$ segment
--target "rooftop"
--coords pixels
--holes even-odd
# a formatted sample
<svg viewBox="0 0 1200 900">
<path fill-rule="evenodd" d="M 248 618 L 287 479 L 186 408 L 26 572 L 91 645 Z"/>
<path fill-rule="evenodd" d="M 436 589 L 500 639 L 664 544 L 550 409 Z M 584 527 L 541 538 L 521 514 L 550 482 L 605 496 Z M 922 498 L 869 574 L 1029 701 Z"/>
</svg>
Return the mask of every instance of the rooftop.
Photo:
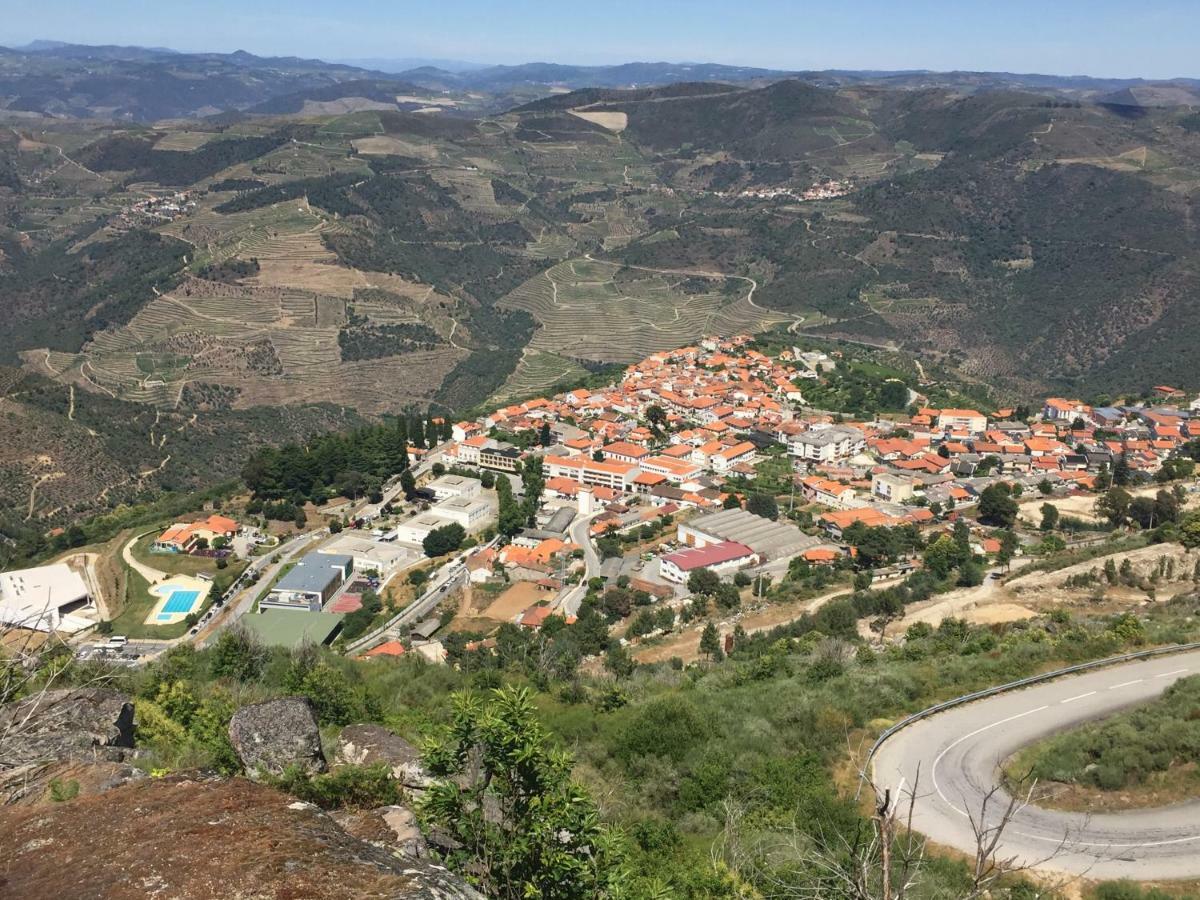
<svg viewBox="0 0 1200 900">
<path fill-rule="evenodd" d="M 670 562 L 682 571 L 687 571 L 716 565 L 752 556 L 754 552 L 749 546 L 733 541 L 725 541 L 700 548 L 694 548 L 678 551 L 663 557 L 663 562 Z"/>
<path fill-rule="evenodd" d="M 265 645 L 293 648 L 307 643 L 324 644 L 341 624 L 342 616 L 333 613 L 268 609 L 258 614 L 244 616 L 240 621 Z"/>
</svg>

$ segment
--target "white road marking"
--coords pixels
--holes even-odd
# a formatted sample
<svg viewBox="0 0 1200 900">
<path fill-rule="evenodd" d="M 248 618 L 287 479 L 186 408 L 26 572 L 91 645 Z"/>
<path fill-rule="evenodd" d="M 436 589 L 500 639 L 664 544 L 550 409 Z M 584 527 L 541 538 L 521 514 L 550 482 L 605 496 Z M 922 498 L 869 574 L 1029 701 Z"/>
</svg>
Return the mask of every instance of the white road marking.
<svg viewBox="0 0 1200 900">
<path fill-rule="evenodd" d="M 965 741 L 987 730 L 1048 709 L 1048 704 L 1043 706 L 994 722 L 960 737 L 945 748 L 935 759 L 932 766 L 931 775 L 935 789 L 943 801 L 962 816 L 969 817 L 965 811 L 959 809 L 946 798 L 937 781 L 937 767 L 946 754 L 955 747 Z"/>
<path fill-rule="evenodd" d="M 1092 691 L 1059 701 L 1062 704 L 1070 703 L 1096 694 L 1098 691 Z"/>
<path fill-rule="evenodd" d="M 1187 667 L 1179 669 L 1170 672 L 1164 673 L 1154 676 L 1156 678 L 1163 678 L 1168 677 L 1179 674 L 1189 671 Z"/>
<path fill-rule="evenodd" d="M 1140 683 L 1145 679 L 1136 679 L 1130 681 L 1115 685 L 1109 687 L 1108 690 L 1113 690 L 1132 685 Z"/>
</svg>

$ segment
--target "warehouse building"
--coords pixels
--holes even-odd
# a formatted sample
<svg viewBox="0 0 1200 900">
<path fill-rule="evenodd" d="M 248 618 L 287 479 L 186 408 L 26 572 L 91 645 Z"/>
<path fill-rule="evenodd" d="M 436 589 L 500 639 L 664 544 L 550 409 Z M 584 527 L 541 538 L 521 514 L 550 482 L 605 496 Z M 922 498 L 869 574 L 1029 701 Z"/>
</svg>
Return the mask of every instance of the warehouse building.
<svg viewBox="0 0 1200 900">
<path fill-rule="evenodd" d="M 313 551 L 307 554 L 274 585 L 266 597 L 259 602 L 262 609 L 304 610 L 316 612 L 332 597 L 353 572 L 353 559 L 350 555 L 325 553 Z"/>
<path fill-rule="evenodd" d="M 788 523 L 773 521 L 740 509 L 727 509 L 678 524 L 677 541 L 688 547 L 701 548 L 725 542 L 735 542 L 747 546 L 764 561 L 786 559 L 820 543 L 820 539 L 806 535 L 797 527 Z"/>
<path fill-rule="evenodd" d="M 686 583 L 691 573 L 699 569 L 708 569 L 723 577 L 759 562 L 759 558 L 749 546 L 733 541 L 726 541 L 678 551 L 662 557 L 660 567 L 660 574 L 663 579 L 680 584 Z"/>
</svg>

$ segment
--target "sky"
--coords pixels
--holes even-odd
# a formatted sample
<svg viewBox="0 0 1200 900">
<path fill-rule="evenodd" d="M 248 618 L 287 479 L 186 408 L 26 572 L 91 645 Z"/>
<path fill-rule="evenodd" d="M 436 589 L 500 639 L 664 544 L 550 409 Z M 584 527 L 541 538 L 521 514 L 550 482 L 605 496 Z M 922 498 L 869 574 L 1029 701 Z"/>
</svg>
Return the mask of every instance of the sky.
<svg viewBox="0 0 1200 900">
<path fill-rule="evenodd" d="M 39 3 L 0 0 L 0 45 L 15 46 L 40 38 L 82 43 L 163 46 L 185 51 L 247 51 L 263 55 L 292 55 L 325 59 L 427 57 L 507 64 L 540 61 L 595 65 L 634 61 L 711 62 L 785 69 L 956 69 L 1118 77 L 1200 77 L 1200 0 L 954 0 L 822 0 L 611 0 L 586 2 L 535 0 L 285 0 L 153 0 L 51 0 Z"/>
</svg>

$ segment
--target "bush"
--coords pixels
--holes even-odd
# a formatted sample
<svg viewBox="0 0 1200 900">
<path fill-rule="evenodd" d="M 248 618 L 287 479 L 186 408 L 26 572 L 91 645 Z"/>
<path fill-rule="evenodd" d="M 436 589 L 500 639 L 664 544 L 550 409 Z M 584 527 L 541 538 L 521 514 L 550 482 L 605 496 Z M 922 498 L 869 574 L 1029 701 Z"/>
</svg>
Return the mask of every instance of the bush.
<svg viewBox="0 0 1200 900">
<path fill-rule="evenodd" d="M 289 767 L 282 776 L 271 781 L 274 787 L 323 809 L 358 809 L 363 810 L 398 804 L 403 796 L 400 782 L 393 777 L 387 764 L 379 763 L 368 766 L 344 766 L 326 774 L 309 775 L 298 767 Z"/>
</svg>

